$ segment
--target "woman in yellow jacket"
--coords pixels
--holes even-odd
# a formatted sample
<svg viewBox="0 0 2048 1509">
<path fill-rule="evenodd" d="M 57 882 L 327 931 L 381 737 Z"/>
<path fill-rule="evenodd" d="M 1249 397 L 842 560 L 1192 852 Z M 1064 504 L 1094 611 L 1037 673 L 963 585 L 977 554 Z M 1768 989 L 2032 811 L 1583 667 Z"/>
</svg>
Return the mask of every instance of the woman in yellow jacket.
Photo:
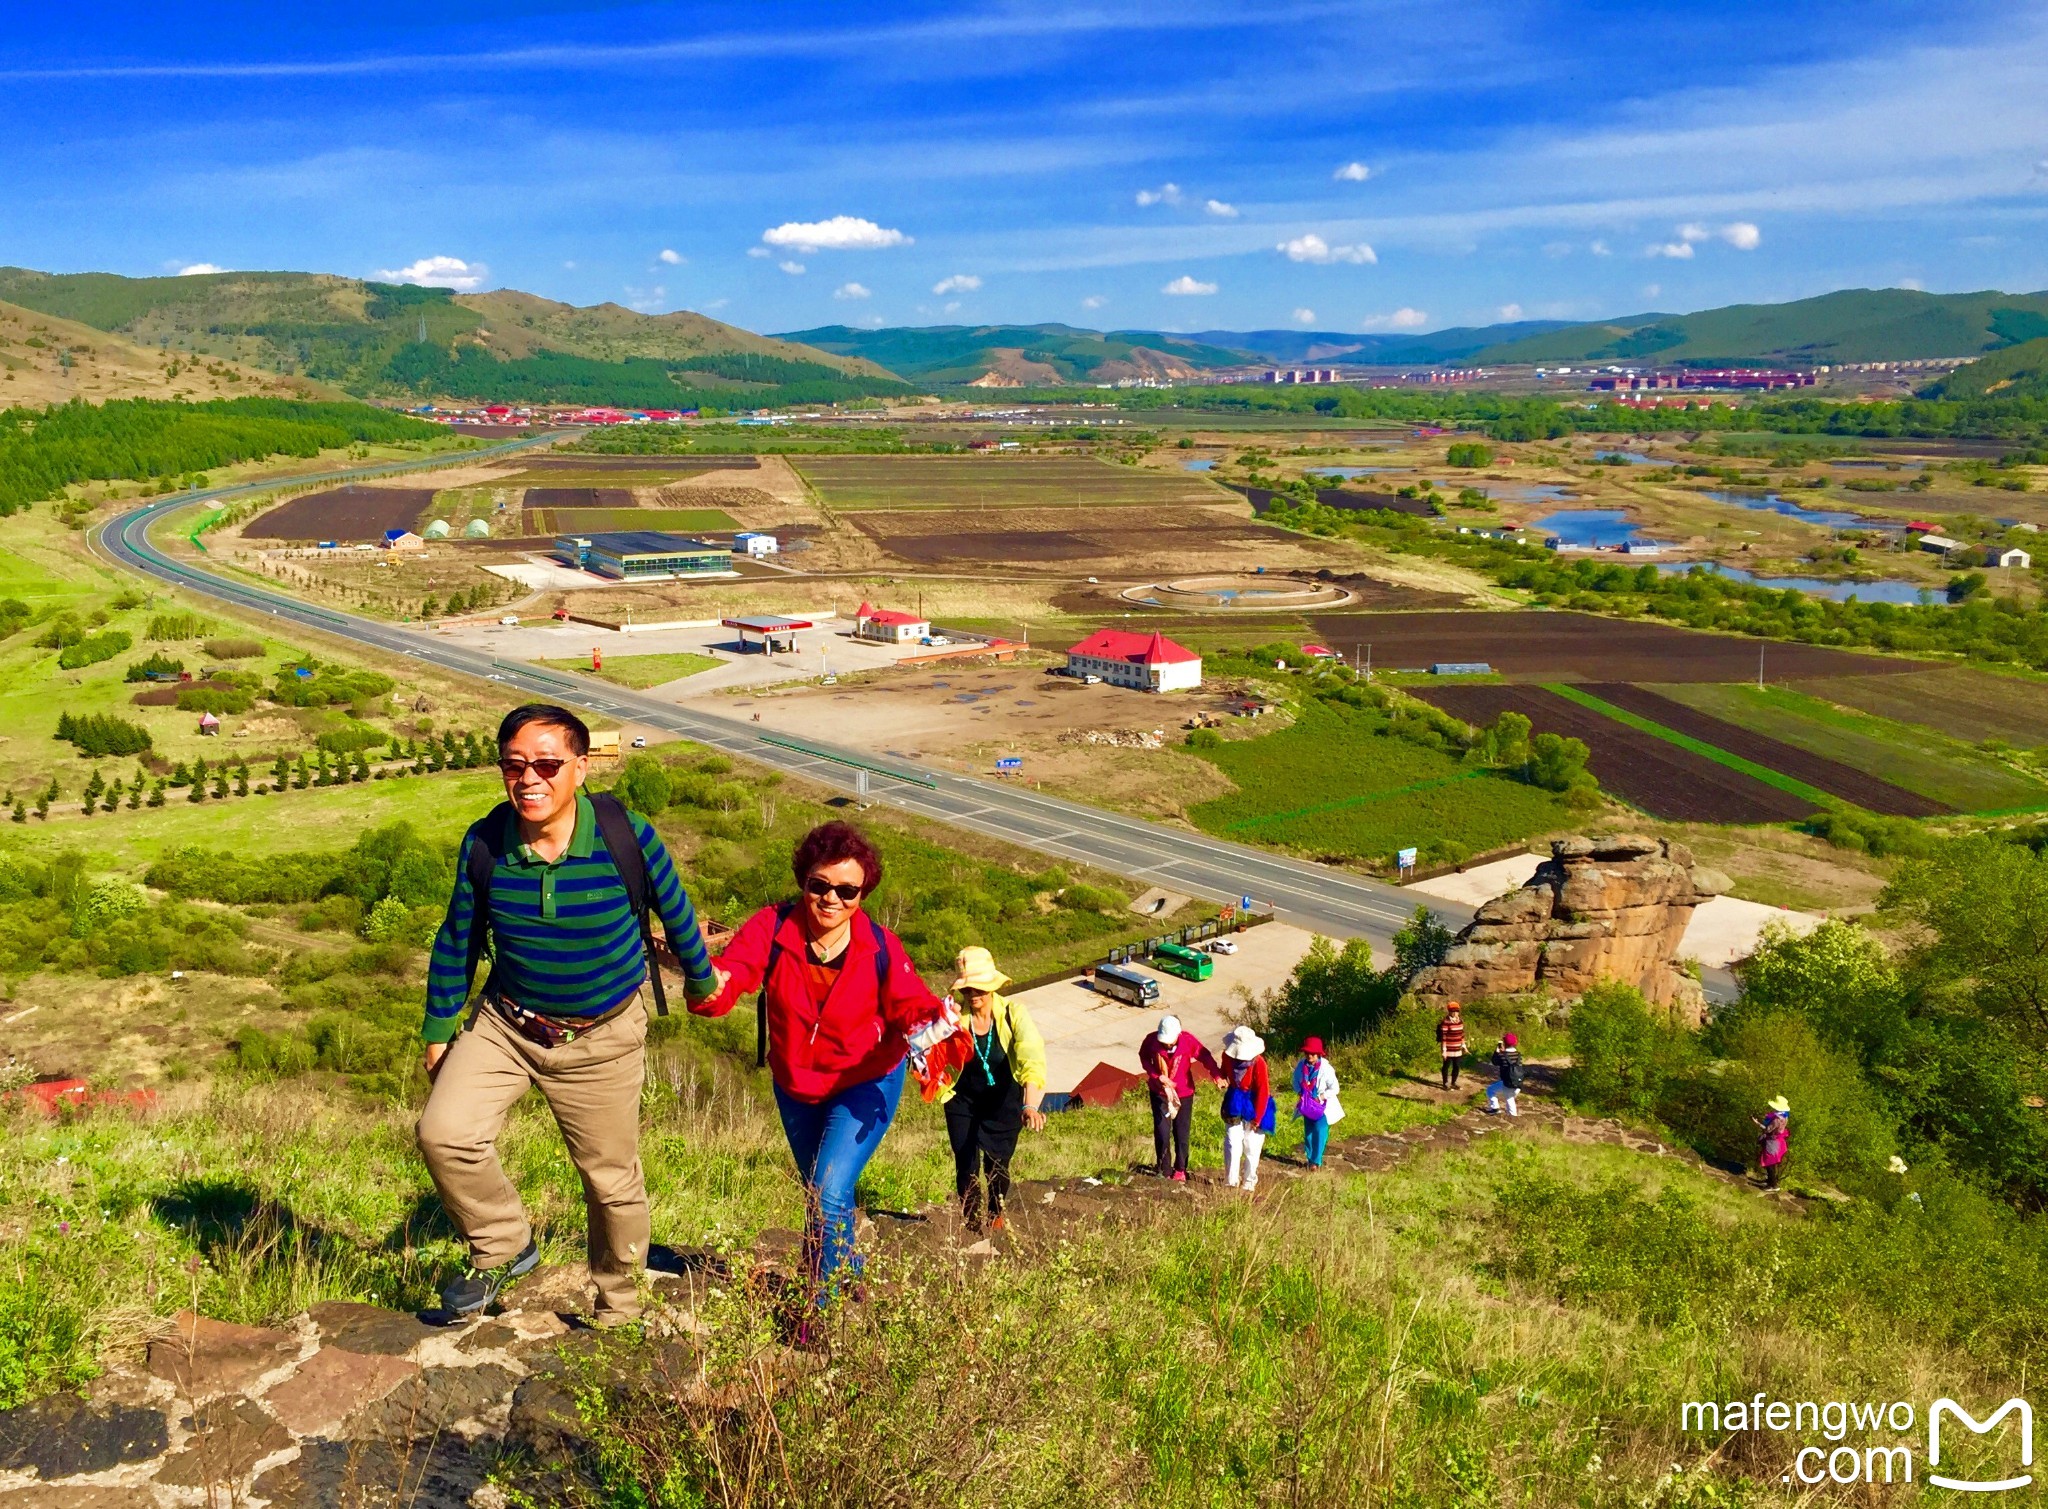
<svg viewBox="0 0 2048 1509">
<path fill-rule="evenodd" d="M 967 1225 L 976 1233 L 1004 1227 L 1003 1208 L 1010 1185 L 1009 1168 L 1023 1126 L 1042 1131 L 1046 1119 L 1040 1108 L 1047 1072 L 1044 1041 L 1025 1007 L 999 993 L 1011 980 L 997 969 L 988 949 L 972 945 L 959 953 L 953 993 L 964 1013 L 960 1030 L 933 1049 L 943 1084 L 938 1096 L 945 1108 L 948 1133 L 955 1159 L 957 1188 Z"/>
</svg>

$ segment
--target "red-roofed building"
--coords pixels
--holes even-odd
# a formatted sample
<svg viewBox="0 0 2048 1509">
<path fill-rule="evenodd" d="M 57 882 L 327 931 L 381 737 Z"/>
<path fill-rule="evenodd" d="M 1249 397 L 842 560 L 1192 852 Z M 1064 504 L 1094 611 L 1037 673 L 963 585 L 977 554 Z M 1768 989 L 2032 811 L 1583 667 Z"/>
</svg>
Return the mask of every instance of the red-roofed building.
<svg viewBox="0 0 2048 1509">
<path fill-rule="evenodd" d="M 1095 675 L 1114 685 L 1158 692 L 1199 688 L 1203 676 L 1200 656 L 1157 633 L 1138 633 L 1105 629 L 1094 634 L 1068 650 L 1068 675 L 1075 676 Z"/>
<path fill-rule="evenodd" d="M 913 614 L 890 610 L 877 609 L 863 601 L 855 613 L 855 635 L 864 639 L 893 644 L 916 644 L 931 636 L 930 622 Z"/>
</svg>

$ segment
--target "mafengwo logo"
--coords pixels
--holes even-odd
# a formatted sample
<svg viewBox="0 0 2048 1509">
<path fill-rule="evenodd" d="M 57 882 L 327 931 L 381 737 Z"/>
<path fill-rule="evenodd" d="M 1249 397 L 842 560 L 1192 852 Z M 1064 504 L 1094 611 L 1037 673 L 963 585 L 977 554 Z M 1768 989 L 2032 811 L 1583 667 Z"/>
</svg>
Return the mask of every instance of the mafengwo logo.
<svg viewBox="0 0 2048 1509">
<path fill-rule="evenodd" d="M 1778 1401 L 1759 1394 L 1750 1400 L 1688 1402 L 1681 1407 L 1681 1428 L 1720 1435 L 1753 1431 L 1820 1436 L 1828 1445 L 1800 1444 L 1782 1480 L 1804 1484 L 1912 1484 L 1917 1478 L 1914 1447 L 1905 1440 L 1914 1433 L 1920 1417 L 1912 1403 L 1902 1400 L 1885 1403 Z M 2034 1480 L 2029 1470 L 2006 1476 L 1959 1477 L 1953 1474 L 1961 1430 L 1971 1436 L 1990 1436 L 2010 1419 L 2016 1428 L 2000 1434 L 1999 1444 L 2006 1449 L 2017 1446 L 2018 1467 L 2030 1470 L 2033 1460 L 2033 1413 L 2026 1398 L 2012 1397 L 1981 1420 L 1951 1398 L 1938 1398 L 1926 1412 L 1925 1486 L 1969 1493 L 1997 1493 L 2029 1487 Z M 1892 1439 L 1869 1443 L 1868 1437 L 1888 1435 Z M 1945 1450 L 1951 1471 L 1943 1472 Z M 1865 1439 L 1851 1444 L 1852 1433 Z"/>
</svg>

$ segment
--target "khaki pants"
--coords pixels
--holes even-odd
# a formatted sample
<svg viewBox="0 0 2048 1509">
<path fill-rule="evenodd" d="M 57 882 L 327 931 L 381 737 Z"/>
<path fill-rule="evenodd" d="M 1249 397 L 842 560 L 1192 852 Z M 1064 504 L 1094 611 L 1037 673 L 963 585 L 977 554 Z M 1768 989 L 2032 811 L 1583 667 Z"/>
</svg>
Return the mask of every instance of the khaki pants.
<svg viewBox="0 0 2048 1509">
<path fill-rule="evenodd" d="M 645 1263 L 650 1236 L 649 1208 L 638 1144 L 647 1024 L 645 1001 L 637 998 L 618 1016 L 562 1047 L 546 1048 L 520 1035 L 490 1006 L 482 1008 L 445 1054 L 417 1128 L 419 1146 L 450 1219 L 470 1244 L 472 1265 L 483 1270 L 512 1261 L 531 1239 L 531 1227 L 516 1190 L 504 1172 L 494 1147 L 512 1105 L 532 1086 L 538 1086 L 550 1105 L 586 1194 L 588 1263 L 598 1291 L 596 1316 L 606 1321 L 632 1318 L 640 1312 L 635 1276 Z"/>
</svg>

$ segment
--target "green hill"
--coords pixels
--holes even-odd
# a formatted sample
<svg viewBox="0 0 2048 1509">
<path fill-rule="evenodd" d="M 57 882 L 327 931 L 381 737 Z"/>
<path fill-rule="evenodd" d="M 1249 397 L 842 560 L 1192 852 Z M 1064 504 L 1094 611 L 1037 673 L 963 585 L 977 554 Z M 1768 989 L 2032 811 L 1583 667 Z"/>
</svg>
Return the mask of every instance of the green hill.
<svg viewBox="0 0 2048 1509">
<path fill-rule="evenodd" d="M 1648 314 L 1576 326 L 1489 346 L 1476 353 L 1487 364 L 1638 360 L 1670 364 L 1712 365 L 1727 362 L 1793 362 L 1809 364 L 1967 356 L 2048 335 L 2048 293 L 2011 295 L 1993 291 L 1946 295 L 1891 289 L 1843 291 L 1783 304 L 1734 305 L 1684 315 Z"/>
<path fill-rule="evenodd" d="M 1989 354 L 1959 369 L 1929 387 L 1922 396 L 1933 398 L 1965 399 L 1991 396 L 2048 397 L 2048 334 Z"/>
<path fill-rule="evenodd" d="M 57 275 L 0 267 L 0 300 L 120 335 L 141 345 L 204 355 L 327 384 L 358 396 L 595 403 L 671 407 L 702 401 L 728 407 L 831 401 L 908 391 L 901 381 L 868 361 L 762 337 L 687 311 L 648 317 L 609 303 L 582 308 L 508 290 L 476 294 L 303 273 L 230 273 L 135 279 L 100 273 Z"/>
<path fill-rule="evenodd" d="M 993 387 L 1052 385 L 1076 382 L 1108 382 L 1126 378 L 1178 378 L 1258 360 L 1250 351 L 1219 347 L 1189 338 L 1144 331 L 1098 332 L 1055 324 L 1019 326 L 980 326 L 900 327 L 872 330 L 836 325 L 789 333 L 778 338 L 847 357 L 866 359 L 911 380 L 937 385 L 970 384 Z"/>
</svg>

